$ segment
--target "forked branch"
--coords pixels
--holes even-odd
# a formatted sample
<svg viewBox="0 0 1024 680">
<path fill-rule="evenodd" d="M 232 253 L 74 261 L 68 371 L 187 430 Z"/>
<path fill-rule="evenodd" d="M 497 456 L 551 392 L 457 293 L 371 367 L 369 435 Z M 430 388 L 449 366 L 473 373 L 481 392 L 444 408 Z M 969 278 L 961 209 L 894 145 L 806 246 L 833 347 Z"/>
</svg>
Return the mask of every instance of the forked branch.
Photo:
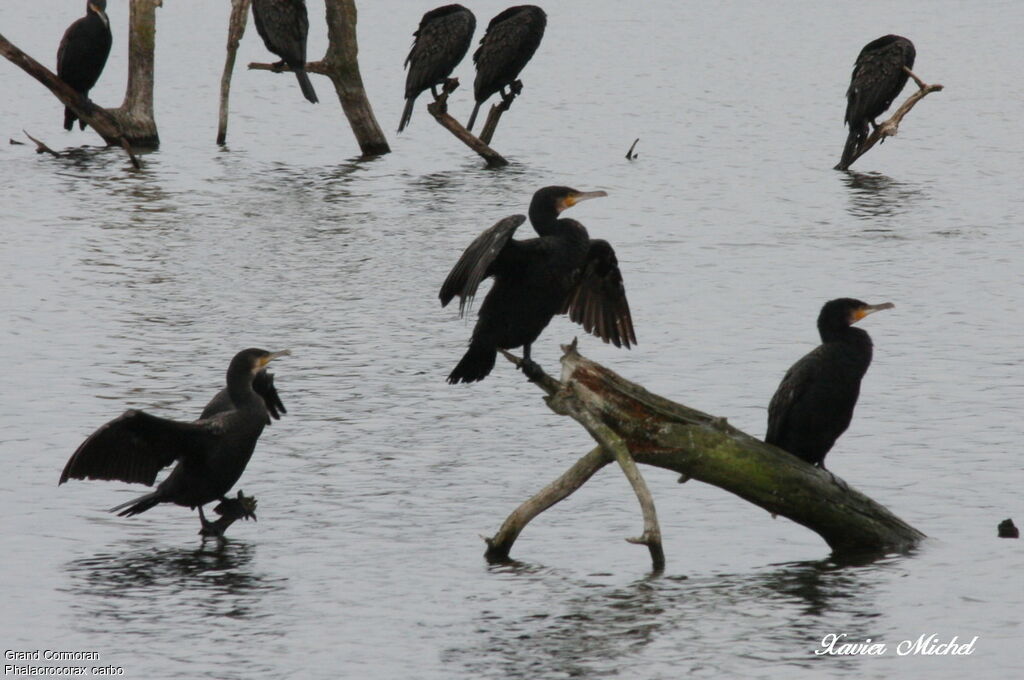
<svg viewBox="0 0 1024 680">
<path fill-rule="evenodd" d="M 834 167 L 839 170 L 845 170 L 875 145 L 882 142 L 886 137 L 895 136 L 903 119 L 918 102 L 930 93 L 944 90 L 944 86 L 940 84 L 926 84 L 905 65 L 903 68 L 919 87 L 894 113 L 891 117 L 876 127 L 865 140 L 849 162 L 845 164 L 841 163 Z"/>
</svg>

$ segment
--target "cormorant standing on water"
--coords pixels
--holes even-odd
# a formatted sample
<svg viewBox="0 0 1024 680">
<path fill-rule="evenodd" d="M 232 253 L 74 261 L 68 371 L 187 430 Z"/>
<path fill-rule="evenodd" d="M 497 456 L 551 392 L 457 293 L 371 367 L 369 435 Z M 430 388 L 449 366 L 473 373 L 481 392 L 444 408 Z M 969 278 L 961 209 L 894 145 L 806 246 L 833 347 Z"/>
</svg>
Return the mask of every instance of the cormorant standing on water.
<svg viewBox="0 0 1024 680">
<path fill-rule="evenodd" d="M 518 94 L 521 85 L 515 79 L 532 57 L 539 45 L 546 27 L 546 13 L 538 7 L 531 5 L 522 5 L 508 8 L 493 18 L 489 24 L 477 50 L 472 57 L 478 71 L 474 83 L 475 105 L 467 126 L 467 131 L 472 129 L 481 105 L 493 94 L 500 91 L 503 98 L 507 96 L 503 89 L 507 86 Z"/>
<path fill-rule="evenodd" d="M 405 88 L 406 102 L 398 130 L 402 131 L 409 123 L 417 96 L 429 87 L 435 99 L 439 96 L 435 86 L 443 84 L 468 51 L 476 24 L 476 19 L 471 11 L 459 4 L 450 4 L 432 10 L 424 14 L 417 30 L 414 34 L 414 43 L 405 62 L 408 71 Z"/>
<path fill-rule="evenodd" d="M 133 516 L 165 502 L 198 509 L 203 529 L 213 525 L 204 516 L 202 506 L 215 500 L 225 503 L 238 502 L 224 497 L 244 472 L 263 428 L 286 411 L 273 384 L 273 375 L 265 370 L 269 362 L 290 352 L 272 352 L 251 348 L 236 354 L 228 367 L 226 385 L 206 406 L 198 420 L 185 423 L 153 416 L 143 411 L 130 410 L 99 428 L 82 443 L 68 461 L 60 477 L 59 485 L 70 479 L 100 479 L 152 485 L 159 471 L 174 462 L 179 463 L 153 492 L 111 508 L 122 516 Z"/>
<path fill-rule="evenodd" d="M 439 295 L 443 307 L 457 295 L 460 299 L 460 316 L 465 313 L 483 279 L 492 275 L 494 282 L 481 307 L 468 350 L 446 380 L 450 383 L 481 381 L 489 374 L 495 363 L 497 349 L 523 348 L 523 371 L 529 376 L 537 368 L 530 358 L 530 347 L 555 314 L 567 313 L 587 331 L 618 347 L 637 343 L 615 251 L 605 240 L 591 240 L 583 225 L 571 219 L 559 219 L 559 213 L 581 201 L 606 195 L 604 191 L 582 192 L 563 186 L 548 186 L 534 193 L 529 210 L 529 219 L 540 238 L 513 240 L 514 231 L 527 219 L 522 214 L 507 217 L 485 231 L 470 244 L 445 280 Z"/>
<path fill-rule="evenodd" d="M 304 0 L 253 0 L 252 5 L 253 18 L 258 32 L 268 50 L 277 55 L 283 60 L 276 65 L 286 64 L 295 74 L 305 98 L 313 104 L 319 101 L 305 70 L 307 37 L 309 24 Z"/>
<path fill-rule="evenodd" d="M 764 442 L 777 446 L 810 463 L 824 469 L 824 458 L 840 435 L 848 428 L 858 399 L 861 382 L 872 360 L 872 342 L 866 331 L 850 326 L 873 312 L 893 308 L 893 303 L 870 305 L 856 299 L 841 298 L 826 302 L 819 315 L 817 325 L 823 343 L 795 363 L 785 375 L 770 403 L 768 410 L 768 427 Z"/>
<path fill-rule="evenodd" d="M 868 125 L 877 126 L 875 119 L 889 108 L 894 99 L 898 96 L 906 84 L 908 75 L 902 67 L 912 70 L 917 52 L 912 42 L 906 38 L 890 34 L 877 39 L 864 46 L 856 60 L 847 94 L 848 103 L 844 119 L 849 128 L 848 137 L 841 160 L 835 169 L 846 170 L 852 161 L 857 151 L 868 135 Z"/>
<path fill-rule="evenodd" d="M 87 96 L 90 89 L 95 85 L 103 70 L 109 55 L 112 43 L 112 35 L 106 13 L 106 0 L 89 0 L 87 4 L 86 15 L 72 23 L 64 33 L 57 52 L 57 76 L 82 96 Z M 66 107 L 64 117 L 64 130 L 71 130 L 74 122 L 78 117 L 71 109 Z M 79 119 L 80 129 L 84 129 L 87 124 Z"/>
</svg>

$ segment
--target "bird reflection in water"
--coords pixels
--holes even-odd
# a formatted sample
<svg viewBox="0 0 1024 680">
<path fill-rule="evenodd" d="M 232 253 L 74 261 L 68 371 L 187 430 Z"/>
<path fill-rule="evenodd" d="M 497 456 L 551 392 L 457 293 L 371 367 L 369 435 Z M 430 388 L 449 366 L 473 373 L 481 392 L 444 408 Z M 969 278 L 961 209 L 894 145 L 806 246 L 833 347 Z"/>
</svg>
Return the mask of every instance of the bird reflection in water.
<svg viewBox="0 0 1024 680">
<path fill-rule="evenodd" d="M 150 543 L 121 552 L 107 552 L 69 562 L 64 566 L 70 582 L 68 590 L 73 596 L 73 606 L 80 610 L 82 625 L 106 631 L 108 621 L 129 622 L 137 628 L 148 625 L 163 626 L 169 618 L 178 621 L 185 619 L 228 616 L 244 619 L 265 615 L 263 598 L 269 593 L 284 588 L 286 580 L 253 573 L 254 545 L 236 541 L 221 543 L 211 541 L 196 549 L 171 547 L 155 549 Z"/>
<path fill-rule="evenodd" d="M 850 171 L 840 177 L 850 190 L 848 212 L 855 218 L 869 220 L 888 217 L 895 217 L 911 211 L 925 197 L 922 189 L 917 185 L 897 180 L 878 173 L 858 173 Z"/>
<path fill-rule="evenodd" d="M 542 597 L 529 603 L 507 602 L 499 598 L 482 603 L 474 624 L 479 636 L 464 646 L 446 650 L 444 658 L 486 678 L 495 673 L 494 659 L 501 659 L 500 673 L 506 678 L 567 677 L 601 677 L 616 675 L 613 669 L 632 668 L 640 658 L 644 664 L 678 668 L 680 654 L 686 654 L 688 669 L 710 671 L 709 676 L 728 676 L 728 672 L 714 673 L 723 660 L 738 655 L 753 659 L 784 659 L 799 665 L 815 663 L 812 652 L 826 633 L 841 629 L 855 639 L 879 636 L 877 582 L 892 578 L 879 572 L 891 570 L 903 558 L 872 554 L 854 562 L 831 559 L 779 564 L 750 572 L 689 577 L 682 575 L 652 575 L 624 585 L 602 583 L 609 576 L 597 574 L 579 580 L 543 566 L 518 564 L 490 568 L 494 577 L 529 581 L 529 590 L 543 590 L 554 594 L 582 592 L 581 598 Z"/>
</svg>

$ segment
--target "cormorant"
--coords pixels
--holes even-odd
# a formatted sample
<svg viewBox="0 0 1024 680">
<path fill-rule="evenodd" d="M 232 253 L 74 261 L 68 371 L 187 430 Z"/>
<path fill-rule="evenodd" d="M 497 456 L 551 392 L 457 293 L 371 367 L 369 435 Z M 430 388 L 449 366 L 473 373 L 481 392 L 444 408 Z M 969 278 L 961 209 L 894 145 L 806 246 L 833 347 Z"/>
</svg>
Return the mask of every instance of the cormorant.
<svg viewBox="0 0 1024 680">
<path fill-rule="evenodd" d="M 474 83 L 475 105 L 467 126 L 467 131 L 472 129 L 482 103 L 499 90 L 503 98 L 508 97 L 504 90 L 507 85 L 517 94 L 522 85 L 515 79 L 532 57 L 539 45 L 546 27 L 546 13 L 538 7 L 531 5 L 522 5 L 508 8 L 493 18 L 489 24 L 477 50 L 472 57 L 478 71 Z"/>
<path fill-rule="evenodd" d="M 179 462 L 154 491 L 112 508 L 122 516 L 137 515 L 164 501 L 197 509 L 204 530 L 214 524 L 204 517 L 202 505 L 218 499 L 223 503 L 238 502 L 225 496 L 244 471 L 263 428 L 286 412 L 266 367 L 272 359 L 291 354 L 287 350 L 279 352 L 250 348 L 236 354 L 227 369 L 226 386 L 207 405 L 197 420 L 185 423 L 153 416 L 143 411 L 130 410 L 99 428 L 82 443 L 70 458 L 61 475 L 59 485 L 70 479 L 100 479 L 152 485 L 159 471 L 174 462 Z"/>
<path fill-rule="evenodd" d="M 777 446 L 810 463 L 824 469 L 824 459 L 836 440 L 849 426 L 859 394 L 861 381 L 872 360 L 872 342 L 866 331 L 850 326 L 873 312 L 893 308 L 893 303 L 869 305 L 859 300 L 848 298 L 839 298 L 826 303 L 819 314 L 817 325 L 823 343 L 795 363 L 785 375 L 770 403 L 768 410 L 768 427 L 764 442 Z"/>
<path fill-rule="evenodd" d="M 494 366 L 497 350 L 523 346 L 523 370 L 529 377 L 537 368 L 530 358 L 530 347 L 555 314 L 567 313 L 587 331 L 618 347 L 637 343 L 615 251 L 606 241 L 590 239 L 583 225 L 571 219 L 559 219 L 559 213 L 581 201 L 607 195 L 604 191 L 582 192 L 563 186 L 550 186 L 538 190 L 533 196 L 529 210 L 529 219 L 540 238 L 513 240 L 513 233 L 527 218 L 522 215 L 507 216 L 478 236 L 464 252 L 445 280 L 439 295 L 443 307 L 457 295 L 460 299 L 460 316 L 464 314 L 484 277 L 494 276 L 494 282 L 481 307 L 468 350 L 446 380 L 450 383 L 479 381 L 488 375 Z"/>
<path fill-rule="evenodd" d="M 82 96 L 87 96 L 90 89 L 95 85 L 103 70 L 109 55 L 112 42 L 112 36 L 106 11 L 106 0 L 88 0 L 85 16 L 72 23 L 64 33 L 57 52 L 57 76 Z M 71 130 L 74 122 L 78 117 L 71 109 L 66 107 L 64 115 L 64 130 Z M 81 130 L 86 127 L 85 121 L 79 120 Z"/>
<path fill-rule="evenodd" d="M 305 0 L 253 0 L 252 5 L 253 18 L 258 32 L 268 50 L 281 57 L 282 61 L 274 65 L 278 67 L 285 63 L 294 72 L 306 99 L 312 103 L 319 101 L 305 70 L 307 34 L 309 26 Z"/>
<path fill-rule="evenodd" d="M 847 96 L 848 102 L 844 120 L 850 129 L 841 160 L 836 169 L 845 170 L 852 162 L 857 151 L 868 135 L 868 124 L 878 127 L 874 119 L 886 111 L 905 86 L 909 76 L 903 68 L 912 69 L 917 51 L 912 42 L 906 38 L 890 34 L 877 39 L 865 45 L 856 59 Z"/>
<path fill-rule="evenodd" d="M 424 14 L 417 30 L 414 34 L 414 43 L 405 62 L 408 71 L 405 88 L 406 102 L 398 130 L 402 131 L 409 123 L 417 96 L 429 87 L 435 99 L 439 96 L 435 86 L 443 84 L 468 51 L 476 25 L 476 18 L 470 10 L 458 4 L 450 4 L 431 10 Z"/>
</svg>

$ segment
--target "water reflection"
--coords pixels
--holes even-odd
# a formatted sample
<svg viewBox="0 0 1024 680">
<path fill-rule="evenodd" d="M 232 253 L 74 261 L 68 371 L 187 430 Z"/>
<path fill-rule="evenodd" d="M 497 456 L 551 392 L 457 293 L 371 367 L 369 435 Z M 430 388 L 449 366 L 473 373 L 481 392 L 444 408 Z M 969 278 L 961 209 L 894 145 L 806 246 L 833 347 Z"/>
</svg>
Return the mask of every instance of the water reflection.
<svg viewBox="0 0 1024 680">
<path fill-rule="evenodd" d="M 282 589 L 287 579 L 267 577 L 254 572 L 252 563 L 256 549 L 250 544 L 232 541 L 219 545 L 211 540 L 198 548 L 157 548 L 147 545 L 124 552 L 107 552 L 69 562 L 64 568 L 70 582 L 67 591 L 72 595 L 71 606 L 80 616 L 76 618 L 85 629 L 107 630 L 110 621 L 140 627 L 149 624 L 160 626 L 169 614 L 159 602 L 173 602 L 174 620 L 191 619 L 199 623 L 205 619 L 218 619 L 225 616 L 237 619 L 253 619 L 270 614 L 261 610 L 261 601 L 268 593 Z"/>
<path fill-rule="evenodd" d="M 512 602 L 490 602 L 473 623 L 480 636 L 475 646 L 448 651 L 449 660 L 464 664 L 473 674 L 520 678 L 547 677 L 597 677 L 617 675 L 633 656 L 641 655 L 649 662 L 663 658 L 668 669 L 681 658 L 689 659 L 689 670 L 729 668 L 735 655 L 768 662 L 782 658 L 794 665 L 808 666 L 818 660 L 813 654 L 824 634 L 839 628 L 855 639 L 879 636 L 876 580 L 900 558 L 884 558 L 852 564 L 827 560 L 780 564 L 756 573 L 724 574 L 694 578 L 684 576 L 648 577 L 621 587 L 583 581 L 562 584 L 548 601 L 564 603 L 558 608 L 524 610 Z M 492 572 L 550 587 L 560 576 L 547 569 L 518 564 L 492 568 Z M 577 595 L 562 599 L 562 590 Z"/>
<path fill-rule="evenodd" d="M 897 180 L 878 173 L 867 173 L 847 172 L 842 176 L 842 180 L 850 190 L 849 197 L 848 212 L 855 218 L 869 220 L 886 217 L 892 217 L 903 214 L 911 210 L 926 197 L 924 190 L 916 184 Z"/>
</svg>

